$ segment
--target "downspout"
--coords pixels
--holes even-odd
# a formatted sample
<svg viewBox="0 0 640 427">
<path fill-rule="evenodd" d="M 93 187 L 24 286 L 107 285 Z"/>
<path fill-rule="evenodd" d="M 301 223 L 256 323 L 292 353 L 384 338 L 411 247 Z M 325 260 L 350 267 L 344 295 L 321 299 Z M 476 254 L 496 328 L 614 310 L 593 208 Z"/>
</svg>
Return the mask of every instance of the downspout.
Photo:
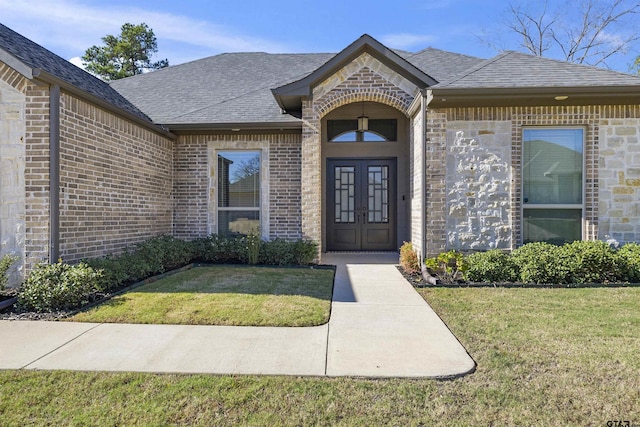
<svg viewBox="0 0 640 427">
<path fill-rule="evenodd" d="M 60 236 L 59 222 L 60 180 L 60 99 L 60 86 L 56 84 L 50 86 L 49 102 L 50 106 L 49 111 L 49 130 L 50 152 L 49 164 L 50 192 L 50 232 L 49 263 L 56 263 L 60 256 L 60 244 L 59 240 Z"/>
<path fill-rule="evenodd" d="M 422 235 L 420 252 L 421 254 L 420 264 L 422 265 L 426 256 L 426 221 L 427 217 L 426 210 L 426 187 L 427 183 L 426 174 L 427 135 L 426 104 L 426 88 L 421 91 L 421 116 L 422 124 L 421 122 L 422 134 L 422 151 L 421 174 L 422 183 L 421 200 L 421 217 Z"/>
</svg>

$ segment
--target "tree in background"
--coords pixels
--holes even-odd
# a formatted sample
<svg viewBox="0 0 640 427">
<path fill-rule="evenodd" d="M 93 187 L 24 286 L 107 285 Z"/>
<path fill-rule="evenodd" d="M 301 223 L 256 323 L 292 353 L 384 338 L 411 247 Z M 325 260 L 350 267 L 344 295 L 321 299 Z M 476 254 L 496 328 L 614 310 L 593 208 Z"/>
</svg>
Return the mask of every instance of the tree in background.
<svg viewBox="0 0 640 427">
<path fill-rule="evenodd" d="M 582 0 L 578 2 L 550 2 L 546 0 L 541 2 L 510 3 L 506 15 L 505 24 L 509 30 L 520 37 L 519 47 L 528 53 L 538 56 L 553 57 L 575 63 L 596 66 L 607 66 L 607 60 L 615 55 L 627 53 L 640 38 L 638 25 L 632 20 L 640 10 L 640 4 L 626 0 Z M 481 36 L 481 40 L 494 48 L 501 44 L 491 37 Z M 578 19 L 572 19 L 568 13 L 569 8 L 576 9 Z M 636 66 L 640 62 L 636 58 Z"/>
<path fill-rule="evenodd" d="M 126 23 L 121 27 L 121 32 L 119 36 L 108 35 L 102 38 L 104 46 L 91 46 L 82 57 L 84 69 L 105 80 L 116 80 L 169 66 L 168 60 L 164 59 L 156 62 L 151 62 L 151 56 L 158 51 L 156 38 L 153 30 L 144 23 L 137 25 Z"/>
</svg>

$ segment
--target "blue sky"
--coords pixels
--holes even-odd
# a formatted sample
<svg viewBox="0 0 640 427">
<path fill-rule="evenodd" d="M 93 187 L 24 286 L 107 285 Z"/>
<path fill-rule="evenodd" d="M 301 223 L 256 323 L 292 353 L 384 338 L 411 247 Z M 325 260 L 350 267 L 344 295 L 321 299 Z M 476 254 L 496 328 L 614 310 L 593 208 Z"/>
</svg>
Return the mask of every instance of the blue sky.
<svg viewBox="0 0 640 427">
<path fill-rule="evenodd" d="M 101 37 L 107 34 L 119 34 L 120 26 L 126 22 L 136 23 L 145 22 L 153 29 L 158 39 L 159 50 L 157 58 L 168 58 L 173 65 L 225 52 L 251 51 L 282 52 L 338 52 L 363 34 L 368 33 L 389 47 L 414 51 L 430 46 L 441 49 L 486 58 L 494 56 L 500 51 L 481 42 L 479 36 L 490 33 L 494 39 L 499 38 L 499 48 L 519 50 L 517 41 L 505 28 L 507 1 L 475 0 L 393 0 L 384 1 L 310 0 L 285 1 L 271 0 L 195 0 L 111 0 L 107 1 L 75 0 L 0 0 L 0 22 L 63 57 L 69 59 L 80 57 L 89 46 L 101 43 Z M 625 72 L 638 54 L 636 49 L 609 62 L 610 68 Z M 548 0 L 551 5 L 568 5 L 574 2 Z M 566 19 L 574 19 L 572 6 L 566 12 Z M 608 34 L 612 39 L 620 35 Z"/>
</svg>

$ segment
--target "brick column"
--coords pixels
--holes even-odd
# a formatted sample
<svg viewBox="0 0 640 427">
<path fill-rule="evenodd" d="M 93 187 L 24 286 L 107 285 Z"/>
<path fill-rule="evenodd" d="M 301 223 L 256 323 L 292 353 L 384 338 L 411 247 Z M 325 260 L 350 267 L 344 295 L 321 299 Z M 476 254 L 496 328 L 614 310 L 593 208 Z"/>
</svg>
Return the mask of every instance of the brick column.
<svg viewBox="0 0 640 427">
<path fill-rule="evenodd" d="M 320 131 L 320 117 L 313 108 L 311 100 L 304 100 L 302 110 L 302 138 L 301 193 L 302 227 L 302 238 L 318 242 L 320 252 L 322 252 L 321 216 L 321 154 Z"/>
<path fill-rule="evenodd" d="M 446 113 L 442 113 L 432 110 L 427 110 L 426 149 L 426 220 L 424 225 L 426 241 L 426 257 L 433 257 L 446 249 L 446 186 L 445 182 L 446 176 Z"/>
</svg>

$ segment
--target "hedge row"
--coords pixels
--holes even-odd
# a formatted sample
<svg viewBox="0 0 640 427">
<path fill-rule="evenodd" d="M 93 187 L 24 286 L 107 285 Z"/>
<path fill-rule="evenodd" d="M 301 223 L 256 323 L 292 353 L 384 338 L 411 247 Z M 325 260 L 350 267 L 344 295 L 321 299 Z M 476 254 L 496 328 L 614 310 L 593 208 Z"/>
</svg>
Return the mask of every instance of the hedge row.
<svg viewBox="0 0 640 427">
<path fill-rule="evenodd" d="M 473 282 L 519 282 L 529 284 L 562 284 L 611 283 L 640 282 L 640 245 L 636 243 L 627 243 L 619 249 L 611 248 L 607 243 L 600 241 L 578 241 L 560 246 L 539 242 L 527 244 L 508 254 L 498 250 L 470 254 L 466 257 L 467 269 L 463 278 Z"/>
<path fill-rule="evenodd" d="M 313 262 L 317 254 L 317 246 L 314 242 L 301 240 L 293 242 L 278 239 L 267 242 L 261 240 L 256 236 L 226 237 L 212 235 L 192 241 L 186 241 L 168 236 L 162 236 L 150 239 L 130 248 L 122 253 L 101 258 L 89 259 L 75 265 L 66 264 L 61 261 L 50 265 L 43 264 L 35 267 L 19 291 L 18 302 L 22 309 L 39 312 L 75 309 L 87 303 L 92 296 L 99 292 L 112 291 L 152 276 L 196 262 L 213 263 L 246 263 L 270 265 L 305 265 Z"/>
</svg>

